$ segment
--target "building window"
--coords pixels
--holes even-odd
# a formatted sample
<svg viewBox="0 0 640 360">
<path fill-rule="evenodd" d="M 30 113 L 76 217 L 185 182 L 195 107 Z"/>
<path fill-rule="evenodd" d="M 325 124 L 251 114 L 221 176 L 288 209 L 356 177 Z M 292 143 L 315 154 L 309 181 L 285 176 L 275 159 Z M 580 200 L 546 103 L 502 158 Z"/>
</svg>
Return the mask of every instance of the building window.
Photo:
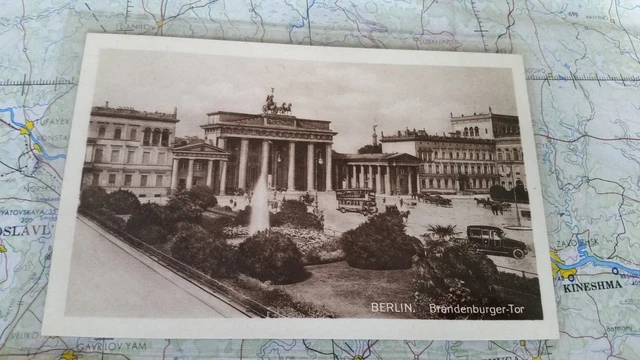
<svg viewBox="0 0 640 360">
<path fill-rule="evenodd" d="M 433 188 L 433 179 L 429 179 L 429 188 Z"/>
<path fill-rule="evenodd" d="M 142 164 L 147 165 L 149 164 L 150 160 L 150 152 L 143 152 Z"/>
<path fill-rule="evenodd" d="M 494 160 L 492 159 L 492 155 L 490 152 L 489 154 L 489 160 Z"/>
<path fill-rule="evenodd" d="M 160 143 L 161 134 L 161 130 L 159 129 L 155 129 L 153 130 L 152 141 L 152 145 L 154 146 L 158 146 Z"/>
<path fill-rule="evenodd" d="M 495 170 L 493 165 L 490 166 L 491 172 L 491 174 L 495 174 Z"/>
<path fill-rule="evenodd" d="M 430 163 L 428 166 L 428 173 L 431 174 L 432 172 L 432 166 Z"/>
<path fill-rule="evenodd" d="M 485 128 L 485 134 L 488 134 L 488 130 L 489 129 Z"/>
<path fill-rule="evenodd" d="M 164 147 L 168 147 L 169 145 L 169 131 L 168 129 L 164 129 L 162 132 L 162 136 L 161 145 Z"/>
<path fill-rule="evenodd" d="M 462 166 L 460 165 L 458 165 L 458 174 L 461 174 L 462 172 Z"/>
<path fill-rule="evenodd" d="M 505 185 L 505 181 L 502 181 L 501 183 L 504 188 Z"/>
<path fill-rule="evenodd" d="M 128 138 L 132 141 L 136 141 L 137 134 L 137 130 L 135 129 L 131 129 L 130 134 L 130 138 Z"/>
<path fill-rule="evenodd" d="M 426 188 L 426 180 L 422 179 L 421 182 L 421 186 L 423 189 Z"/>
<path fill-rule="evenodd" d="M 468 167 L 466 164 L 464 167 L 464 173 L 467 174 L 468 174 Z"/>
<path fill-rule="evenodd" d="M 119 157 L 120 151 L 118 150 L 112 150 L 111 155 L 110 162 L 113 163 L 118 163 L 119 161 Z"/>
<path fill-rule="evenodd" d="M 198 170 L 202 170 L 203 167 L 201 162 L 196 162 L 194 168 L 195 166 L 195 170 L 200 171 Z"/>
<path fill-rule="evenodd" d="M 104 126 L 100 126 L 98 130 L 98 138 L 104 138 L 106 133 L 106 127 Z"/>
<path fill-rule="evenodd" d="M 485 166 L 483 167 L 484 173 L 485 174 L 487 174 L 488 169 L 487 166 Z"/>
<path fill-rule="evenodd" d="M 484 151 L 482 154 L 482 160 L 486 160 L 486 154 Z"/>
<path fill-rule="evenodd" d="M 473 187 L 475 188 L 479 187 L 477 185 L 477 179 L 474 179 L 473 182 Z"/>
<path fill-rule="evenodd" d="M 135 160 L 135 150 L 129 150 L 127 154 L 127 163 L 129 164 L 133 164 Z"/>
<path fill-rule="evenodd" d="M 519 156 L 518 149 L 514 148 L 513 151 L 513 158 L 516 162 L 517 161 L 519 160 Z"/>
<path fill-rule="evenodd" d="M 121 138 L 122 133 L 122 129 L 120 128 L 116 128 L 114 134 L 114 139 L 116 140 L 120 140 Z"/>
<path fill-rule="evenodd" d="M 179 168 L 180 170 L 184 170 L 188 168 L 188 162 L 186 161 L 179 161 Z M 354 175 L 355 177 L 355 172 Z"/>
<path fill-rule="evenodd" d="M 444 187 L 445 189 L 449 187 L 448 183 L 448 179 L 445 179 L 444 182 Z"/>
<path fill-rule="evenodd" d="M 520 175 L 520 166 L 515 166 L 515 173 L 516 175 Z"/>
<path fill-rule="evenodd" d="M 456 152 L 456 159 L 460 159 L 460 153 L 458 152 Z"/>
<path fill-rule="evenodd" d="M 479 166 L 477 166 L 477 171 L 476 169 L 478 175 L 479 174 L 481 173 L 481 167 Z"/>
<path fill-rule="evenodd" d="M 443 174 L 447 174 L 448 170 L 447 172 L 447 165 L 443 165 Z"/>
<path fill-rule="evenodd" d="M 437 181 L 437 188 L 440 189 L 441 187 L 441 181 L 439 178 Z"/>
<path fill-rule="evenodd" d="M 449 152 L 449 159 L 453 159 L 453 153 L 451 152 Z"/>
<path fill-rule="evenodd" d="M 511 159 L 511 154 L 508 150 L 506 151 L 505 152 L 506 161 L 510 161 Z"/>
<path fill-rule="evenodd" d="M 439 165 L 435 165 L 435 168 L 436 174 L 440 174 L 440 167 Z"/>
<path fill-rule="evenodd" d="M 162 187 L 163 185 L 163 175 L 157 175 L 156 178 L 156 187 Z"/>
<path fill-rule="evenodd" d="M 147 185 L 148 175 L 141 175 L 140 180 L 140 186 L 142 187 L 146 187 Z"/>
<path fill-rule="evenodd" d="M 503 157 L 502 150 L 498 150 L 497 155 L 497 157 L 498 161 L 502 161 L 503 159 Z"/>
<path fill-rule="evenodd" d="M 158 159 L 157 164 L 160 165 L 164 165 L 166 160 L 165 161 L 166 155 L 167 154 L 163 152 L 158 154 Z"/>
<path fill-rule="evenodd" d="M 149 128 L 147 128 L 144 130 L 143 141 L 143 145 L 147 146 L 150 145 L 151 137 L 151 131 L 153 131 Z"/>
<path fill-rule="evenodd" d="M 513 187 L 513 184 L 510 180 L 508 183 L 509 190 L 510 189 L 514 188 Z"/>
<path fill-rule="evenodd" d="M 473 166 L 471 166 L 471 174 L 475 174 L 475 171 Z"/>
<path fill-rule="evenodd" d="M 93 173 L 92 176 L 92 186 L 99 186 L 100 173 Z"/>
<path fill-rule="evenodd" d="M 437 151 L 436 151 L 434 155 L 434 158 L 437 159 L 438 159 L 438 155 L 439 155 Z"/>
<path fill-rule="evenodd" d="M 103 161 L 103 149 L 101 148 L 97 148 L 95 149 L 94 158 L 94 162 L 97 163 L 102 163 Z"/>
<path fill-rule="evenodd" d="M 111 186 L 115 186 L 116 184 L 116 174 L 109 174 L 108 181 L 108 185 Z"/>
<path fill-rule="evenodd" d="M 463 152 L 463 159 L 466 159 L 467 155 L 467 153 L 465 152 Z"/>
<path fill-rule="evenodd" d="M 475 136 L 479 136 L 479 128 L 476 126 L 474 130 L 475 132 Z"/>
<path fill-rule="evenodd" d="M 124 186 L 131 186 L 132 180 L 132 175 L 130 174 L 126 174 L 125 177 L 124 182 Z"/>
</svg>

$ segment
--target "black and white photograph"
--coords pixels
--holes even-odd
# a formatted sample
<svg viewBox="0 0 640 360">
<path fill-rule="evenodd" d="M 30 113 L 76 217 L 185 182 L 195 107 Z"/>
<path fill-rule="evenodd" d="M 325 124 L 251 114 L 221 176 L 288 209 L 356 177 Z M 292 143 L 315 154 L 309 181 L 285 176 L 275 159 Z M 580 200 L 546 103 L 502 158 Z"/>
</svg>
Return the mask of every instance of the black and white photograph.
<svg viewBox="0 0 640 360">
<path fill-rule="evenodd" d="M 522 63 L 520 56 L 309 47 L 198 40 L 89 35 L 87 43 L 73 123 L 43 331 L 57 335 L 159 337 L 355 337 L 459 339 L 557 337 L 557 326 L 540 185 Z"/>
</svg>

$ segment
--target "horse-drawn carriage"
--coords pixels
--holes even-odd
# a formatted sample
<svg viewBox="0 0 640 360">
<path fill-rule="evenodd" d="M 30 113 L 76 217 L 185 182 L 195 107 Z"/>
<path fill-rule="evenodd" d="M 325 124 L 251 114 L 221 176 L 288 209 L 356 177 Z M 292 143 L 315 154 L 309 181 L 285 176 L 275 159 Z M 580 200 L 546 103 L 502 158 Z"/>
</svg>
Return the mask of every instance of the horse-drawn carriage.
<svg viewBox="0 0 640 360">
<path fill-rule="evenodd" d="M 481 198 L 474 198 L 475 202 L 476 202 L 477 206 L 483 205 L 484 209 L 489 208 L 494 211 L 510 211 L 512 206 L 511 203 L 499 201 L 492 200 L 491 198 L 485 198 L 487 199 Z"/>
<path fill-rule="evenodd" d="M 420 198 L 426 203 L 427 203 L 438 206 L 445 207 L 451 207 L 452 203 L 451 199 L 447 199 L 439 195 L 422 194 L 418 196 Z"/>
</svg>

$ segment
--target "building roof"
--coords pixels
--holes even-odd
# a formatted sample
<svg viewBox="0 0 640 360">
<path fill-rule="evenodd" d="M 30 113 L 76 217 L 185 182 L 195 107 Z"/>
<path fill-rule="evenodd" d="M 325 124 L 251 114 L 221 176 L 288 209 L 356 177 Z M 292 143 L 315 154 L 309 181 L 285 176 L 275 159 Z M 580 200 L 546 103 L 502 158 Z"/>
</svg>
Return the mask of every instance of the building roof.
<svg viewBox="0 0 640 360">
<path fill-rule="evenodd" d="M 107 106 L 93 106 L 91 112 L 91 116 L 98 116 L 118 118 L 142 120 L 149 120 L 167 122 L 176 123 L 180 121 L 177 118 L 177 110 L 172 114 L 160 112 L 152 112 L 137 110 L 133 108 L 127 108 L 121 107 L 115 108 Z"/>
<path fill-rule="evenodd" d="M 493 119 L 494 118 L 498 119 L 518 122 L 518 116 L 513 115 L 497 114 L 491 112 L 487 113 L 481 113 L 477 114 L 475 113 L 472 115 L 467 115 L 461 114 L 461 116 L 451 116 L 450 119 L 453 122 L 464 120 L 468 120 L 483 119 L 489 118 Z"/>
<path fill-rule="evenodd" d="M 387 136 L 383 136 L 380 140 L 380 142 L 392 142 L 415 141 L 447 142 L 460 143 L 492 144 L 496 143 L 494 139 L 484 139 L 467 137 L 457 136 L 452 136 L 430 135 L 422 130 L 414 131 L 406 130 L 403 132 L 399 131 L 398 134 Z"/>
<path fill-rule="evenodd" d="M 173 153 L 180 152 L 196 152 L 211 153 L 226 154 L 230 155 L 230 153 L 223 149 L 205 142 L 200 142 L 196 143 L 193 143 L 179 146 L 175 146 L 172 150 Z"/>
<path fill-rule="evenodd" d="M 390 161 L 417 162 L 422 162 L 419 158 L 409 154 L 405 153 L 384 153 L 362 154 L 348 154 L 334 153 L 333 158 L 337 160 L 356 161 L 360 161 L 377 162 L 386 163 Z"/>
</svg>

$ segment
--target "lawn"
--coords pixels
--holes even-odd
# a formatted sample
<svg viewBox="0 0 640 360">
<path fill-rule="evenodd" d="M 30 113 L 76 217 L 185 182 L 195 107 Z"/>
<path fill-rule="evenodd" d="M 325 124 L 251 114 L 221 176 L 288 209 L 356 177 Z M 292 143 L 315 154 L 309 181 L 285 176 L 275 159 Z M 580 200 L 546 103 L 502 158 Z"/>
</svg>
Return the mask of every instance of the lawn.
<svg viewBox="0 0 640 360">
<path fill-rule="evenodd" d="M 366 318 L 413 318 L 412 313 L 371 312 L 371 302 L 382 303 L 411 303 L 413 289 L 412 285 L 413 275 L 411 269 L 403 270 L 364 270 L 349 267 L 345 261 L 335 263 L 304 267 L 313 274 L 309 279 L 300 283 L 279 286 L 295 297 L 319 306 L 323 306 L 336 313 L 341 317 Z"/>
</svg>

